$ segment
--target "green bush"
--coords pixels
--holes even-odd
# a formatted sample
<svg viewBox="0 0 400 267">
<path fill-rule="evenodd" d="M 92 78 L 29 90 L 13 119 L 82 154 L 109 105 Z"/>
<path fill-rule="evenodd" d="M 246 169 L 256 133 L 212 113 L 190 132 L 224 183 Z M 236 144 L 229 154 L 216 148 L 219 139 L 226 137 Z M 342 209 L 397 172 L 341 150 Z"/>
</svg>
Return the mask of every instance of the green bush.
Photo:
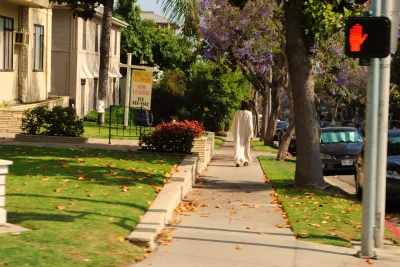
<svg viewBox="0 0 400 267">
<path fill-rule="evenodd" d="M 68 107 L 56 106 L 51 111 L 47 112 L 46 119 L 45 118 L 46 123 L 43 127 L 47 130 L 43 133 L 46 135 L 55 136 L 82 136 L 84 130 L 83 125 L 83 121 L 78 119 L 76 112 L 72 107 Z"/>
<path fill-rule="evenodd" d="M 69 136 L 73 137 L 82 136 L 84 131 L 83 124 L 83 120 L 80 120 L 77 115 L 75 109 L 69 107 L 65 107 L 57 106 L 50 110 L 45 106 L 40 106 L 24 111 L 23 116 L 21 129 L 26 133 L 31 134 L 38 134 L 54 136 Z"/>
<path fill-rule="evenodd" d="M 111 119 L 111 123 L 114 124 L 123 124 L 124 118 L 124 107 L 122 106 L 113 106 L 112 110 Z M 85 121 L 93 122 L 97 122 L 98 116 L 98 111 L 96 110 L 92 110 L 92 111 L 86 114 L 84 118 Z M 105 123 L 109 124 L 110 120 L 110 109 L 109 107 L 105 109 Z M 134 111 L 130 109 L 130 118 L 132 118 L 132 123 L 133 121 L 133 117 L 135 116 L 135 112 Z"/>
<path fill-rule="evenodd" d="M 30 134 L 40 134 L 41 129 L 45 122 L 46 115 L 49 111 L 47 106 L 37 106 L 37 107 L 23 111 L 22 125 L 21 128 L 23 132 Z"/>
</svg>

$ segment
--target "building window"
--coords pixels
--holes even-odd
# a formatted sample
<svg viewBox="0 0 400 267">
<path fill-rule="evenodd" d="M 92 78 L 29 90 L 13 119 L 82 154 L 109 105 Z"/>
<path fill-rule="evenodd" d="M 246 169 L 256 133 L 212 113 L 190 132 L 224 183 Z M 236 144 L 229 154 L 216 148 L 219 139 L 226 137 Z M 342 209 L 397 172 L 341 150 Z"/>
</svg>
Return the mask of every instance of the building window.
<svg viewBox="0 0 400 267">
<path fill-rule="evenodd" d="M 12 70 L 13 68 L 13 33 L 14 27 L 13 22 L 14 22 L 12 18 L 9 18 L 0 16 L 0 70 Z"/>
<path fill-rule="evenodd" d="M 99 26 L 101 25 L 95 24 L 95 51 L 96 53 L 99 52 Z"/>
<path fill-rule="evenodd" d="M 118 31 L 115 31 L 115 35 L 114 50 L 114 55 L 117 55 L 117 51 L 118 37 Z"/>
<path fill-rule="evenodd" d="M 43 71 L 43 67 L 44 45 L 44 26 L 34 24 L 34 71 Z"/>
<path fill-rule="evenodd" d="M 93 110 L 96 110 L 97 108 L 97 104 L 96 106 L 98 94 L 98 78 L 94 78 L 94 92 L 93 97 L 94 95 L 93 104 Z"/>
<path fill-rule="evenodd" d="M 86 50 L 86 42 L 87 36 L 86 38 L 87 34 L 87 24 L 86 20 L 83 20 L 83 24 L 82 37 L 82 50 Z"/>
</svg>

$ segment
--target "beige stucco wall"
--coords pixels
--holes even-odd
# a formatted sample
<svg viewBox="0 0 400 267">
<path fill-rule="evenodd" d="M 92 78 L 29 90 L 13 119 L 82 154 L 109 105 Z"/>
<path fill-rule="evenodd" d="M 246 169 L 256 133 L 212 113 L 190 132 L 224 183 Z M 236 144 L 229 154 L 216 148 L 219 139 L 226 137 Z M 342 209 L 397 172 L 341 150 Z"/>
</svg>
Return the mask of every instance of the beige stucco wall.
<svg viewBox="0 0 400 267">
<path fill-rule="evenodd" d="M 41 9 L 35 8 L 30 10 L 29 14 L 30 18 L 30 25 L 29 34 L 30 38 L 29 47 L 30 54 L 29 59 L 28 90 L 27 101 L 30 102 L 41 101 L 46 100 L 51 88 L 51 57 L 52 15 L 52 9 Z M 34 41 L 33 43 L 34 25 L 36 24 L 44 26 L 44 53 L 43 60 L 44 58 L 43 67 L 44 70 L 39 72 L 33 71 L 34 67 L 33 65 L 34 63 L 33 57 L 34 53 Z"/>
<path fill-rule="evenodd" d="M 14 46 L 13 71 L 0 71 L 0 104 L 4 103 L 2 102 L 10 103 L 18 98 L 18 77 L 17 73 L 18 69 L 18 56 L 19 46 Z M 7 2 L 0 4 L 0 15 L 14 19 L 14 28 L 18 29 L 19 25 L 18 24 L 18 6 Z"/>
<path fill-rule="evenodd" d="M 50 77 L 51 69 L 51 33 L 52 13 L 51 9 L 41 8 L 29 8 L 29 44 L 27 44 L 28 50 L 28 73 L 27 92 L 26 103 L 46 100 L 50 87 L 51 81 Z M 19 58 L 22 53 L 22 45 L 14 45 L 13 71 L 0 71 L 0 92 L 0 102 L 12 102 L 18 100 L 18 93 L 21 82 L 19 79 Z M 33 40 L 34 24 L 39 24 L 44 26 L 44 72 L 33 72 L 33 54 L 34 44 Z M 14 19 L 14 30 L 20 30 L 19 19 L 19 5 L 9 2 L 5 2 L 0 5 L 0 15 Z"/>
<path fill-rule="evenodd" d="M 99 25 L 99 39 L 100 41 L 102 19 L 96 16 L 91 20 L 85 21 L 80 18 L 73 18 L 72 11 L 61 8 L 53 8 L 53 54 L 54 62 L 52 65 L 52 93 L 58 94 L 67 93 L 75 103 L 78 115 L 82 117 L 96 106 L 95 99 L 96 92 L 94 86 L 94 78 L 98 79 L 98 68 L 100 64 L 100 53 L 95 51 L 95 37 L 96 25 Z M 115 66 L 119 71 L 120 56 L 120 45 L 121 35 L 119 26 L 113 25 L 111 35 L 110 68 L 109 72 L 112 73 Z M 106 105 L 114 104 L 112 86 L 113 88 L 113 79 L 109 78 L 109 92 Z M 83 26 L 85 22 L 87 26 L 86 35 L 86 50 L 83 50 Z M 117 53 L 114 55 L 115 39 L 115 31 L 117 31 L 118 38 L 117 43 Z M 87 67 L 89 78 L 83 73 L 83 66 Z M 61 73 L 67 74 L 70 79 L 64 80 Z M 82 78 L 86 80 L 86 84 L 82 87 L 81 82 Z M 115 87 L 119 88 L 119 80 L 117 77 Z"/>
</svg>

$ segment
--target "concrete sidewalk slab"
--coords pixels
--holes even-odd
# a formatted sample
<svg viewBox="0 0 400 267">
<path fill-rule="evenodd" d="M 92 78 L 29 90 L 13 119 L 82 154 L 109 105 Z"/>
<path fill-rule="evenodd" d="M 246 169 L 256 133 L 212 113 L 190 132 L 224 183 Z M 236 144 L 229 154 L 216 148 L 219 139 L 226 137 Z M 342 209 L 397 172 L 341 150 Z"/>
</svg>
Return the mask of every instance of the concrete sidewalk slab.
<svg viewBox="0 0 400 267">
<path fill-rule="evenodd" d="M 279 228 L 275 225 L 286 225 L 285 219 L 280 215 L 277 204 L 271 204 L 273 198 L 269 195 L 274 192 L 270 184 L 264 184 L 263 173 L 253 150 L 252 154 L 254 162 L 247 167 L 234 168 L 233 153 L 233 145 L 229 138 L 209 163 L 206 171 L 202 172 L 196 187 L 186 197 L 187 201 L 197 200 L 200 205 L 196 212 L 188 212 L 174 215 L 173 224 L 168 226 L 174 229 L 171 234 L 173 238 L 171 246 L 159 246 L 158 250 L 141 262 L 134 265 L 139 267 L 150 266 L 164 267 L 189 266 L 215 267 L 234 266 L 248 267 L 265 266 L 297 267 L 330 266 L 336 267 L 351 266 L 365 266 L 369 265 L 366 261 L 354 256 L 359 248 L 345 248 L 300 241 L 295 238 L 290 228 Z M 399 248 L 386 248 L 378 252 L 379 260 L 373 260 L 374 266 L 400 266 Z"/>
</svg>

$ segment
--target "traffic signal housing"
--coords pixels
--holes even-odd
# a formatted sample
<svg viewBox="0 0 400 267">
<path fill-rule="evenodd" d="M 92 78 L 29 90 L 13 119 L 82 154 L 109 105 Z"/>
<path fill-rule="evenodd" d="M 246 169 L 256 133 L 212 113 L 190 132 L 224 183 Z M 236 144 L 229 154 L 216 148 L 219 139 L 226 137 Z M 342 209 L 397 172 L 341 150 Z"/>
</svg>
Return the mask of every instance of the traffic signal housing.
<svg viewBox="0 0 400 267">
<path fill-rule="evenodd" d="M 355 58 L 384 58 L 388 56 L 390 52 L 390 20 L 386 17 L 351 17 L 346 21 L 345 38 L 345 53 L 348 57 Z"/>
</svg>

